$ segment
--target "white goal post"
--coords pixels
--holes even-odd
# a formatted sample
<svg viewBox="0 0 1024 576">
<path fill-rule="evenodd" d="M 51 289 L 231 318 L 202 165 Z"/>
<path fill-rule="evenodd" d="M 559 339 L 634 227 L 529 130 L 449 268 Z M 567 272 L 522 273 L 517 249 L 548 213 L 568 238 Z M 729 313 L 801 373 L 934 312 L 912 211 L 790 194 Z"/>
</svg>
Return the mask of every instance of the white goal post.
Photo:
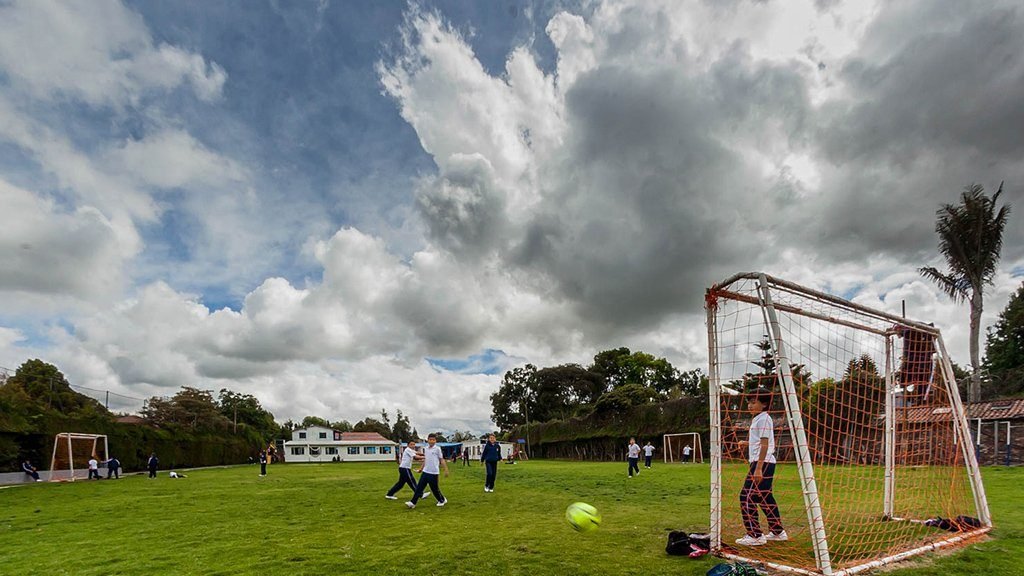
<svg viewBox="0 0 1024 576">
<path fill-rule="evenodd" d="M 764 274 L 740 273 L 709 288 L 705 296 L 709 359 L 710 465 L 710 527 L 712 552 L 726 558 L 756 563 L 778 572 L 818 576 L 849 576 L 925 552 L 968 544 L 991 529 L 992 521 L 968 425 L 949 356 L 940 330 L 930 324 L 912 320 Z M 755 425 L 762 439 L 774 439 L 773 460 L 763 460 L 762 475 L 756 475 L 752 445 Z M 786 541 L 755 545 L 769 535 L 787 534 Z"/>
<path fill-rule="evenodd" d="M 101 462 L 109 459 L 109 449 L 107 435 L 102 435 L 64 432 L 56 434 L 50 468 L 49 481 L 72 481 L 88 476 L 88 459 L 94 458 Z"/>
<path fill-rule="evenodd" d="M 703 449 L 700 434 L 695 432 L 688 432 L 686 433 L 676 433 L 663 435 L 663 458 L 665 463 L 686 462 L 684 458 L 684 447 L 689 446 L 691 450 L 689 462 L 697 462 L 704 463 Z"/>
</svg>

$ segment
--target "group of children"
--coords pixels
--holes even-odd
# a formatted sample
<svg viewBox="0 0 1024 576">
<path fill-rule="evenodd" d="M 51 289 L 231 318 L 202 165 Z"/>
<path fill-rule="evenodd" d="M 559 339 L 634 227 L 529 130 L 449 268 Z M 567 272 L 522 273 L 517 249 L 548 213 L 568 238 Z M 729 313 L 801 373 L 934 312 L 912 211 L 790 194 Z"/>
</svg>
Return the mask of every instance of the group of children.
<svg viewBox="0 0 1024 576">
<path fill-rule="evenodd" d="M 436 445 L 437 437 L 432 433 L 428 437 L 428 445 L 421 455 L 416 451 L 416 441 L 409 441 L 400 458 L 398 470 L 399 478 L 384 497 L 390 500 L 398 500 L 396 494 L 407 485 L 413 492 L 413 496 L 405 505 L 412 510 L 421 499 L 429 497 L 432 492 L 426 491 L 428 487 L 432 490 L 437 502 L 436 506 L 443 507 L 448 502 L 440 490 L 439 482 L 440 468 L 444 468 L 445 477 L 449 477 L 449 470 L 441 448 Z M 485 464 L 486 472 L 484 493 L 493 493 L 497 474 L 497 464 L 501 457 L 501 451 L 495 435 L 490 434 L 481 455 L 481 461 Z M 420 477 L 417 483 L 412 468 L 413 461 L 423 462 L 419 470 Z"/>
<path fill-rule="evenodd" d="M 735 541 L 737 545 L 758 546 L 789 539 L 781 520 L 778 505 L 773 495 L 773 481 L 776 464 L 774 426 L 768 411 L 772 396 L 768 390 L 758 390 L 747 397 L 747 409 L 753 417 L 746 441 L 741 441 L 739 446 L 747 448 L 749 467 L 740 495 L 741 512 L 746 534 Z M 397 500 L 396 493 L 407 485 L 413 492 L 412 500 L 406 502 L 406 507 L 415 508 L 419 500 L 430 496 L 429 487 L 435 496 L 439 508 L 447 503 L 438 483 L 441 466 L 447 478 L 449 470 L 441 449 L 436 443 L 436 436 L 431 434 L 422 455 L 416 452 L 416 441 L 410 441 L 403 451 L 399 464 L 399 479 L 384 497 L 390 500 Z M 484 493 L 493 492 L 497 473 L 497 464 L 501 457 L 501 450 L 494 434 L 490 434 L 480 459 L 487 465 Z M 645 458 L 645 468 L 650 469 L 655 448 L 649 441 L 642 447 L 637 444 L 635 438 L 630 438 L 627 448 L 628 478 L 639 475 L 639 457 L 642 450 Z M 762 531 L 759 516 L 759 509 L 765 514 L 769 529 L 767 533 Z M 421 475 L 417 482 L 412 470 L 413 461 L 423 463 L 419 471 Z"/>
</svg>

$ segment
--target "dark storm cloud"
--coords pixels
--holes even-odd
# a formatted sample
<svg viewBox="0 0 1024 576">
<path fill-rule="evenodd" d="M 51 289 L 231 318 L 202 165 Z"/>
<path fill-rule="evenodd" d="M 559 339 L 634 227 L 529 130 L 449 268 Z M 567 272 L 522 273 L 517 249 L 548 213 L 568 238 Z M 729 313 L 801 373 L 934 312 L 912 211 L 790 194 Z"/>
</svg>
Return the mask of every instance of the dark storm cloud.
<svg viewBox="0 0 1024 576">
<path fill-rule="evenodd" d="M 963 187 L 977 181 L 993 191 L 1000 181 L 1007 180 L 1006 201 L 1019 200 L 1024 171 L 1020 159 L 1024 144 L 1020 131 L 1024 121 L 1024 19 L 1020 9 L 983 7 L 972 4 L 953 11 L 938 4 L 922 3 L 880 14 L 864 39 L 871 47 L 849 58 L 841 67 L 839 77 L 849 94 L 822 107 L 815 137 L 821 156 L 833 169 L 819 197 L 805 203 L 806 225 L 802 229 L 821 240 L 820 253 L 847 260 L 882 252 L 913 263 L 933 256 L 935 247 L 934 220 L 939 204 L 956 202 Z M 1007 232 L 1008 255 L 1019 254 L 1012 246 L 1024 240 L 1022 228 L 1012 222 Z"/>
<path fill-rule="evenodd" d="M 641 70 L 624 64 L 601 67 L 581 77 L 565 96 L 572 136 L 562 182 L 527 228 L 516 255 L 516 262 L 555 280 L 563 297 L 576 302 L 583 317 L 626 329 L 650 324 L 669 311 L 691 310 L 700 306 L 702 289 L 722 275 L 755 262 L 773 223 L 764 217 L 772 208 L 779 187 L 760 179 L 750 161 L 732 146 L 736 138 L 746 144 L 762 139 L 799 140 L 808 104 L 803 79 L 789 67 L 754 63 L 738 45 L 714 64 L 706 75 L 689 72 L 690 62 Z"/>
</svg>

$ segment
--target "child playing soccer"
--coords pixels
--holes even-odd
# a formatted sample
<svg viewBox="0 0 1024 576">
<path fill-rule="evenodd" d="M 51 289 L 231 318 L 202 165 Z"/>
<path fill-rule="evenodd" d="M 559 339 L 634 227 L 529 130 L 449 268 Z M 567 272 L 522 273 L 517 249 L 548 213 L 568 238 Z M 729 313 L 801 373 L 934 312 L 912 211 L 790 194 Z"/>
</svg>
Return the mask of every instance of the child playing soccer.
<svg viewBox="0 0 1024 576">
<path fill-rule="evenodd" d="M 438 507 L 443 507 L 447 502 L 439 488 L 438 482 L 440 465 L 444 467 L 445 476 L 449 477 L 449 470 L 441 448 L 436 445 L 436 437 L 433 433 L 428 438 L 428 445 L 423 454 L 424 462 L 421 475 L 412 499 L 405 504 L 412 510 L 420 498 L 425 497 L 423 490 L 429 485 L 436 497 Z"/>
<path fill-rule="evenodd" d="M 407 485 L 416 493 L 416 481 L 411 468 L 413 461 L 422 461 L 424 457 L 416 453 L 416 442 L 411 440 L 403 451 L 399 465 L 399 476 L 398 480 L 387 493 L 385 497 L 390 500 L 397 500 L 396 493 Z M 429 497 L 430 493 L 428 492 L 423 494 L 424 498 Z"/>
<path fill-rule="evenodd" d="M 640 446 L 636 444 L 635 439 L 631 437 L 627 448 L 628 452 L 628 465 L 629 463 L 628 474 L 629 478 L 633 478 L 633 471 L 636 470 L 636 474 L 639 475 L 639 469 L 638 462 L 639 460 Z"/>
<path fill-rule="evenodd" d="M 747 398 L 748 411 L 754 416 L 750 426 L 748 441 L 740 441 L 740 446 L 748 448 L 749 471 L 740 493 L 741 513 L 747 535 L 736 540 L 738 545 L 753 546 L 765 545 L 768 541 L 784 541 L 789 539 L 782 525 L 777 504 L 772 493 L 773 478 L 776 465 L 773 422 L 767 411 L 770 405 L 772 396 L 768 390 L 758 389 Z M 758 514 L 759 507 L 764 511 L 770 530 L 768 534 L 762 533 Z"/>
<path fill-rule="evenodd" d="M 652 459 L 655 448 L 651 443 L 652 442 L 647 442 L 643 449 L 645 457 L 645 468 L 651 469 Z"/>
</svg>

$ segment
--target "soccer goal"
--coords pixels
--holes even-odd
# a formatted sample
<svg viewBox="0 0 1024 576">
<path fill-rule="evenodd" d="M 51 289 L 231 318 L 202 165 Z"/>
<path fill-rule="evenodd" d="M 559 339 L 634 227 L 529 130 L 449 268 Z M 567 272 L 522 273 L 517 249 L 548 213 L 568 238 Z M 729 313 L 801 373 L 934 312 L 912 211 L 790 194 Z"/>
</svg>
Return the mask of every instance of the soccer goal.
<svg viewBox="0 0 1024 576">
<path fill-rule="evenodd" d="M 703 451 L 702 447 L 700 434 L 695 432 L 684 433 L 666 434 L 663 437 L 663 457 L 665 463 L 684 462 L 697 462 L 704 463 Z M 688 455 L 686 449 L 688 446 L 690 449 Z"/>
<path fill-rule="evenodd" d="M 724 557 L 758 563 L 775 570 L 809 575 L 846 576 L 939 548 L 964 544 L 989 531 L 992 522 L 965 415 L 945 345 L 939 329 L 759 273 L 738 274 L 708 289 L 706 296 L 710 390 L 711 535 L 713 551 Z M 774 433 L 776 464 L 769 491 L 765 486 L 742 492 L 751 470 L 748 437 L 756 405 L 747 404 L 755 395 L 768 399 L 766 410 Z M 755 530 L 750 520 L 775 510 L 789 540 L 747 547 L 735 541 Z M 764 534 L 779 532 L 762 519 L 758 520 Z M 736 496 L 746 497 L 746 519 Z"/>
<path fill-rule="evenodd" d="M 101 462 L 109 458 L 107 435 L 100 435 L 76 433 L 59 433 L 55 436 L 53 452 L 50 469 L 49 481 L 71 481 L 87 477 L 88 473 L 88 462 L 92 457 Z"/>
</svg>

